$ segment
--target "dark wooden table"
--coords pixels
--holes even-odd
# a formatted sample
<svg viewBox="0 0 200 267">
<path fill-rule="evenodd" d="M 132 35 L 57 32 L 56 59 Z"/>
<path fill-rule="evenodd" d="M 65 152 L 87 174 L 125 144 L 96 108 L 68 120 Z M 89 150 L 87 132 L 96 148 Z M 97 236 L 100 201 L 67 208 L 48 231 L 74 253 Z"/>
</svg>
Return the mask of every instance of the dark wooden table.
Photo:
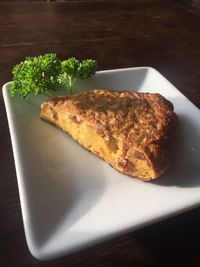
<svg viewBox="0 0 200 267">
<path fill-rule="evenodd" d="M 62 59 L 73 55 L 80 58 L 95 58 L 98 62 L 101 69 L 108 69 L 139 66 L 153 66 L 161 72 L 195 104 L 200 108 L 200 17 L 198 13 L 198 8 L 192 9 L 187 0 L 185 5 L 182 1 L 109 1 L 81 2 L 77 1 L 65 2 L 4 2 L 0 1 L 0 85 L 11 80 L 11 68 L 26 56 L 43 54 L 49 52 L 56 52 Z M 18 190 L 9 132 L 2 94 L 0 94 L 0 207 L 0 267 L 24 266 L 107 266 L 200 266 L 200 209 L 195 209 L 186 213 L 95 246 L 59 259 L 46 262 L 40 262 L 32 257 L 27 247 L 24 234 Z"/>
</svg>

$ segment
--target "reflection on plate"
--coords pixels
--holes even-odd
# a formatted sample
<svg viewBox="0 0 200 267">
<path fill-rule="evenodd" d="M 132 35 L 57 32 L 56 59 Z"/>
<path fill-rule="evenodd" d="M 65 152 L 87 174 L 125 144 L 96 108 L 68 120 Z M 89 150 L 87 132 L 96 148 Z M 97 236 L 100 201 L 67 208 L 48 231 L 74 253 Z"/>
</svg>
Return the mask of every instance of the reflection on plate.
<svg viewBox="0 0 200 267">
<path fill-rule="evenodd" d="M 10 83 L 4 84 L 3 93 L 8 119 L 15 161 L 24 224 L 27 242 L 31 252 L 37 259 L 50 259 L 97 243 L 123 233 L 137 229 L 143 226 L 195 207 L 199 205 L 200 201 L 200 125 L 199 121 L 200 111 L 157 71 L 148 67 L 135 68 L 105 71 L 101 71 L 93 78 L 78 85 L 77 91 L 94 88 L 123 89 L 135 90 L 143 92 L 157 92 L 169 99 L 174 105 L 178 118 L 178 125 L 171 156 L 171 166 L 163 176 L 152 182 L 143 182 L 139 180 L 130 178 L 117 172 L 107 164 L 80 146 L 67 135 L 58 129 L 39 119 L 40 103 L 45 99 L 40 96 L 35 97 L 26 101 L 17 97 L 11 98 L 8 93 Z"/>
</svg>

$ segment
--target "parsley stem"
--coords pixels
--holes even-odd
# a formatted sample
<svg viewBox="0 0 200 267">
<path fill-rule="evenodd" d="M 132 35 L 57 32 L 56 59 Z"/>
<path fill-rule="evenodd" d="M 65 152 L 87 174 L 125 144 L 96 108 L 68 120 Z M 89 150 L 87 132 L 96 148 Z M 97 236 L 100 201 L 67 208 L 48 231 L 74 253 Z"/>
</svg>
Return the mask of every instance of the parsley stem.
<svg viewBox="0 0 200 267">
<path fill-rule="evenodd" d="M 69 76 L 69 93 L 71 96 L 72 92 L 72 76 Z"/>
</svg>

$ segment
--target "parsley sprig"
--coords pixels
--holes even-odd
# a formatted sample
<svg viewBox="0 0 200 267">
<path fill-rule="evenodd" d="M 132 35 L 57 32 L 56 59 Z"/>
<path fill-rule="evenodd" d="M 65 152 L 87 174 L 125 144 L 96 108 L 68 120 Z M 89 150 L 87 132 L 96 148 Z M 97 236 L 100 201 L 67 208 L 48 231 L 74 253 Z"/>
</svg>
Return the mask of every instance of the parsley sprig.
<svg viewBox="0 0 200 267">
<path fill-rule="evenodd" d="M 66 93 L 71 95 L 74 86 L 77 80 L 87 79 L 95 75 L 97 70 L 97 65 L 96 61 L 91 59 L 87 59 L 82 61 L 77 60 L 75 57 L 68 58 L 67 60 L 61 61 L 54 52 L 48 54 L 42 55 L 35 57 L 28 57 L 22 62 L 15 66 L 12 71 L 13 77 L 13 82 L 10 89 L 10 94 L 13 96 L 17 94 L 24 98 L 31 94 L 37 95 L 38 94 L 53 94 L 57 89 L 63 87 L 67 89 Z"/>
</svg>

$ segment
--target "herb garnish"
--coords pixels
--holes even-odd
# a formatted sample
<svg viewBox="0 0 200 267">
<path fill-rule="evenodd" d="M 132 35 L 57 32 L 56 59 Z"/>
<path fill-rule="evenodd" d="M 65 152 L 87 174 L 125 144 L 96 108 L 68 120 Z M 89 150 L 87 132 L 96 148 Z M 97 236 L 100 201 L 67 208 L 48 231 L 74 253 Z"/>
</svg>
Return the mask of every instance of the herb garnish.
<svg viewBox="0 0 200 267">
<path fill-rule="evenodd" d="M 37 95 L 38 94 L 51 94 L 57 89 L 61 87 L 66 88 L 68 94 L 72 94 L 73 87 L 78 79 L 86 79 L 91 77 L 95 75 L 97 70 L 97 64 L 95 60 L 89 59 L 84 60 L 80 61 L 73 57 L 63 61 L 60 60 L 54 52 L 49 54 L 42 55 L 35 57 L 28 57 L 22 62 L 15 66 L 12 71 L 13 77 L 13 82 L 10 89 L 10 94 L 13 96 L 17 94 L 24 98 L 31 94 Z"/>
</svg>

